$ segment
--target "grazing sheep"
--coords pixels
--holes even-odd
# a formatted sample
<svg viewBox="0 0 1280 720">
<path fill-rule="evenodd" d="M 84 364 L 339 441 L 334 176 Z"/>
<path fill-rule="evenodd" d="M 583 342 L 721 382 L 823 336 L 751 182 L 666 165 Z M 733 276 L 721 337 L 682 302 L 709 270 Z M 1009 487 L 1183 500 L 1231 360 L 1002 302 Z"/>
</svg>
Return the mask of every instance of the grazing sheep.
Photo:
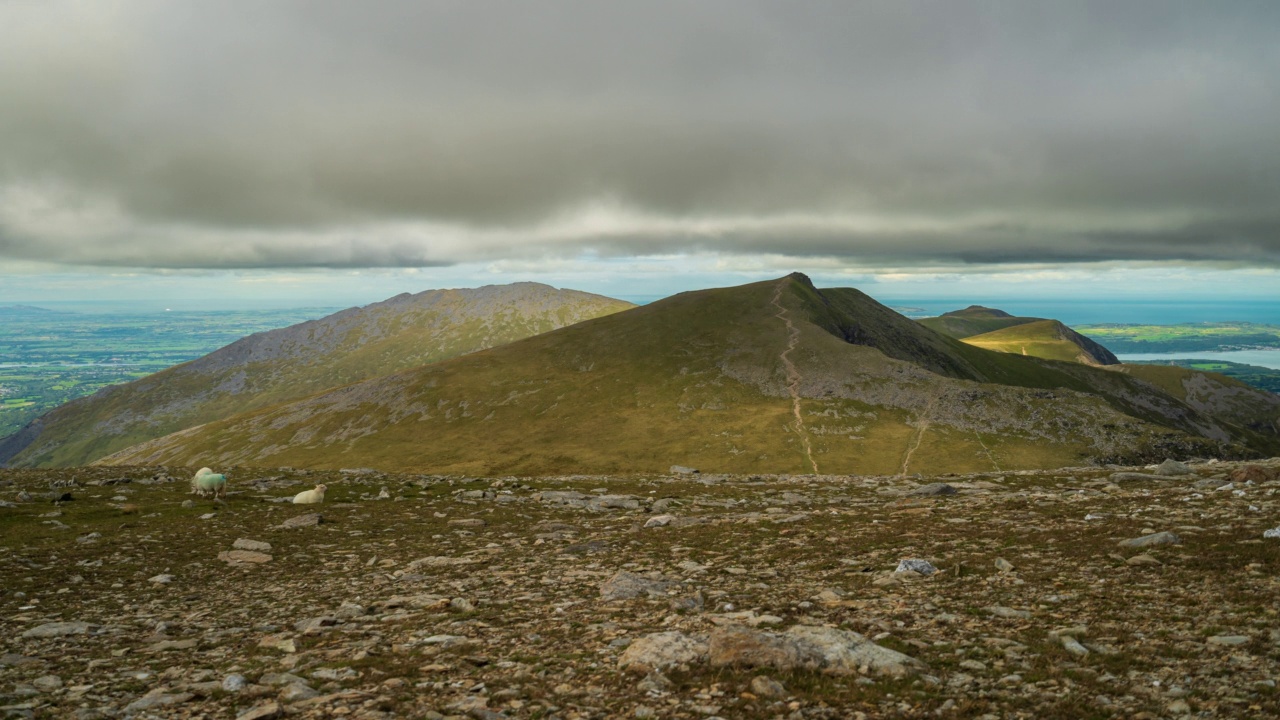
<svg viewBox="0 0 1280 720">
<path fill-rule="evenodd" d="M 191 490 L 192 494 L 196 494 L 203 495 L 198 486 L 197 482 L 202 476 L 214 474 L 211 468 L 207 467 L 203 467 L 197 471 L 191 481 Z"/>
<path fill-rule="evenodd" d="M 200 475 L 194 480 L 197 487 L 197 493 L 202 496 L 207 492 L 212 492 L 216 499 L 219 495 L 219 491 L 225 498 L 226 480 L 225 474 L 212 474 Z"/>
<path fill-rule="evenodd" d="M 317 484 L 314 489 L 301 492 L 296 495 L 293 500 L 293 504 L 311 504 L 323 502 L 325 492 L 328 487 L 324 484 Z"/>
</svg>

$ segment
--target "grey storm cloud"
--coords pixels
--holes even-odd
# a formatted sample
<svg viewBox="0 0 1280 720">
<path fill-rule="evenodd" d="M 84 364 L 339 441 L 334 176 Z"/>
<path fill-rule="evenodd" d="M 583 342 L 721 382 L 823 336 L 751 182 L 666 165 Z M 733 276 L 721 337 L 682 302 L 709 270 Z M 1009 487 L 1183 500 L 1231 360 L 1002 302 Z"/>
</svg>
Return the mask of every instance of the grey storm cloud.
<svg viewBox="0 0 1280 720">
<path fill-rule="evenodd" d="M 0 3 L 0 257 L 82 264 L 161 267 L 408 266 L 579 253 L 640 254 L 703 250 L 929 264 L 1127 260 L 1214 261 L 1280 266 L 1280 4 L 1179 2 L 760 2 L 749 0 L 598 2 L 64 2 Z"/>
</svg>

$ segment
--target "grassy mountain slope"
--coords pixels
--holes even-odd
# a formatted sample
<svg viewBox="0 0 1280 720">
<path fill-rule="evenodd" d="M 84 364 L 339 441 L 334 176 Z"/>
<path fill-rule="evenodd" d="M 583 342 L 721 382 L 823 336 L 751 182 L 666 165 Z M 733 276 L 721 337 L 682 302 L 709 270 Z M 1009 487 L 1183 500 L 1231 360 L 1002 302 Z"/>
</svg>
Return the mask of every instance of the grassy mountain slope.
<svg viewBox="0 0 1280 720">
<path fill-rule="evenodd" d="M 1080 362 L 1091 365 L 1116 365 L 1120 361 L 1107 349 L 1056 320 L 1037 320 L 962 339 L 965 343 L 997 352 L 1013 353 L 1069 362 Z"/>
<path fill-rule="evenodd" d="M 780 280 L 684 294 L 539 336 L 186 430 L 112 455 L 102 463 L 348 467 L 478 474 L 596 472 L 663 472 L 672 464 L 696 465 L 705 471 L 740 472 L 906 473 L 1062 466 L 1092 457 L 1145 459 L 1166 454 L 1219 453 L 1233 439 L 1252 441 L 1226 419 L 1197 410 L 1142 380 L 1089 367 L 987 351 L 940 335 L 895 313 L 854 289 L 816 290 L 802 274 Z"/>
<path fill-rule="evenodd" d="M 1267 392 L 1275 400 L 1271 403 L 1259 402 L 1259 388 L 1215 372 L 1207 372 L 1171 365 L 1126 363 L 1112 368 L 1157 387 L 1203 413 L 1232 418 L 1247 432 L 1264 436 L 1280 434 L 1280 396 Z"/>
<path fill-rule="evenodd" d="M 948 312 L 936 317 L 919 319 L 917 322 L 941 334 L 957 339 L 961 339 L 1040 320 L 1040 318 L 1017 317 L 1000 310 L 977 305 L 972 305 L 964 309 Z"/>
<path fill-rule="evenodd" d="M 1206 373 L 1218 374 L 1256 388 L 1280 394 L 1280 369 L 1271 368 L 1247 364 L 1218 360 L 1188 358 L 1147 361 L 1131 361 L 1126 364 L 1166 366 L 1175 366 Z"/>
<path fill-rule="evenodd" d="M 60 406 L 0 443 L 0 461 L 16 467 L 81 465 L 137 443 L 246 411 L 302 398 L 317 392 L 503 344 L 632 307 L 630 303 L 596 295 L 533 283 L 404 294 L 368 306 L 350 309 L 313 321 L 250 336 L 201 358 Z"/>
</svg>

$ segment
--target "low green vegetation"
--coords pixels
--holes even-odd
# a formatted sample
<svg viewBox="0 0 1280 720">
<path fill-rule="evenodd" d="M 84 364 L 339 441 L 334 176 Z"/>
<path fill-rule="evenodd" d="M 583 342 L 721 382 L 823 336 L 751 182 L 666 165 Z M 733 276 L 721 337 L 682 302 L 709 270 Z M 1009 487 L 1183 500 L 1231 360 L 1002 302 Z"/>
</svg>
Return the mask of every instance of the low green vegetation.
<svg viewBox="0 0 1280 720">
<path fill-rule="evenodd" d="M 1168 325 L 1119 324 L 1101 324 L 1076 326 L 1078 331 L 1096 339 L 1114 352 L 1122 354 L 1138 353 L 1213 351 L 1225 351 L 1247 349 L 1280 348 L 1280 326 L 1245 322 L 1205 322 Z"/>
</svg>

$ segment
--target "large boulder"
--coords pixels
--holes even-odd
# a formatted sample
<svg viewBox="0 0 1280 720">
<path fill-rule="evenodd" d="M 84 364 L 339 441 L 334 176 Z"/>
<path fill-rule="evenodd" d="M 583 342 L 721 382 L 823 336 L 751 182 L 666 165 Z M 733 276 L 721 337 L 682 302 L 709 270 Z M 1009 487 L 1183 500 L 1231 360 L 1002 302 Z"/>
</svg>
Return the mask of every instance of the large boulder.
<svg viewBox="0 0 1280 720">
<path fill-rule="evenodd" d="M 707 637 L 699 635 L 688 635 L 675 631 L 668 631 L 649 635 L 638 639 L 630 644 L 619 659 L 619 668 L 640 674 L 647 674 L 684 664 L 693 664 L 706 661 L 708 651 Z"/>
</svg>

